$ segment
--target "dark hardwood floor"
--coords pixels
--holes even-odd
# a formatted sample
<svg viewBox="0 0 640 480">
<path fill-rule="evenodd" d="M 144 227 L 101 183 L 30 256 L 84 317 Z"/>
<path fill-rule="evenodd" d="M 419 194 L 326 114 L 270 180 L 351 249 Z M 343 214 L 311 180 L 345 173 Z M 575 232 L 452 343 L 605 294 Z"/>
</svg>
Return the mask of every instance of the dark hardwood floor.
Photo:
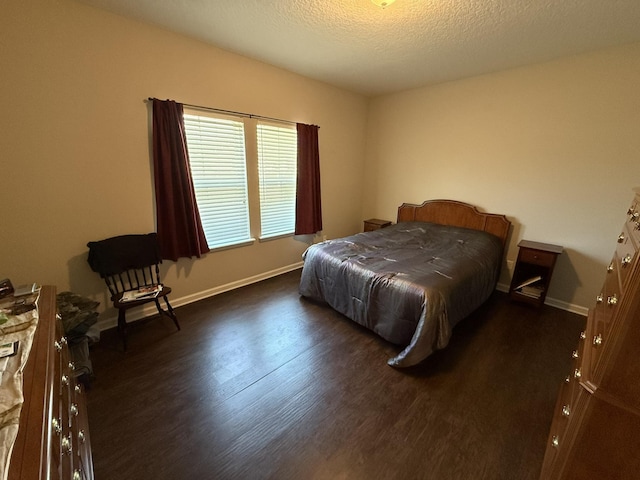
<svg viewBox="0 0 640 480">
<path fill-rule="evenodd" d="M 511 302 L 499 291 L 473 315 L 456 326 L 449 346 L 412 369 L 395 370 L 385 361 L 400 350 L 324 306 L 301 299 L 297 293 L 298 271 L 175 309 L 183 329 L 179 333 L 169 318 L 136 321 L 129 329 L 129 348 L 125 354 L 114 331 L 105 332 L 91 353 L 95 376 L 87 395 L 95 472 L 97 480 L 194 479 L 515 479 L 538 479 L 558 389 L 567 372 L 586 318 L 546 306 L 539 309 Z"/>
</svg>

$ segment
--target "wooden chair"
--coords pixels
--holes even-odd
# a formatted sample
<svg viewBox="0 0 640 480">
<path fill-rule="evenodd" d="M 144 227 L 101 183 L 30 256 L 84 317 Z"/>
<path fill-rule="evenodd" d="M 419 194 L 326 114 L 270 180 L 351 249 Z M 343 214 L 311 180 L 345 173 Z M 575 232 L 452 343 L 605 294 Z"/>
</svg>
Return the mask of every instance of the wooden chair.
<svg viewBox="0 0 640 480">
<path fill-rule="evenodd" d="M 162 262 L 156 233 L 149 234 L 123 235 L 88 243 L 89 251 L 88 262 L 92 270 L 100 274 L 108 287 L 113 305 L 118 311 L 118 330 L 123 342 L 124 349 L 127 350 L 126 325 L 126 310 L 154 302 L 160 316 L 165 315 L 172 319 L 179 331 L 180 325 L 168 299 L 172 289 L 161 282 L 159 266 Z M 137 292 L 146 287 L 160 286 L 161 288 L 157 295 L 144 297 L 133 300 L 125 300 L 129 292 Z M 165 301 L 166 309 L 161 306 L 160 297 Z"/>
</svg>

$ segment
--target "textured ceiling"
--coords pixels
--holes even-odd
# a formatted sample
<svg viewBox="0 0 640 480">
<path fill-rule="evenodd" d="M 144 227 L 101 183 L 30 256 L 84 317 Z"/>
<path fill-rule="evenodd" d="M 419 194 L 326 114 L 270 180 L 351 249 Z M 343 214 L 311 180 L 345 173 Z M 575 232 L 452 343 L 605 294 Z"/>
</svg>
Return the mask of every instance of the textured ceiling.
<svg viewBox="0 0 640 480">
<path fill-rule="evenodd" d="M 640 41 L 640 0 L 397 0 L 385 10 L 366 0 L 79 0 L 85 3 L 194 37 L 224 49 L 356 92 L 368 95 L 376 95 L 515 67 L 620 44 Z"/>
</svg>

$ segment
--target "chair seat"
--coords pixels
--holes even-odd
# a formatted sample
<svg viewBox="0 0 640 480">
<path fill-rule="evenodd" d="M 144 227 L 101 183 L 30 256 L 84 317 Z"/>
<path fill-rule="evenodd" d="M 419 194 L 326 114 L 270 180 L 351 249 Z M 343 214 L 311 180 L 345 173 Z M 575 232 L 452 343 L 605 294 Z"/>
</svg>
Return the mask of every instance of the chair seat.
<svg viewBox="0 0 640 480">
<path fill-rule="evenodd" d="M 171 293 L 171 288 L 167 286 L 163 285 L 161 291 L 155 296 L 151 297 L 147 297 L 136 300 L 124 301 L 120 301 L 126 292 L 121 292 L 111 297 L 114 307 L 119 309 L 124 308 L 125 309 L 142 305 L 147 303 L 152 302 L 156 299 L 165 297 Z"/>
</svg>

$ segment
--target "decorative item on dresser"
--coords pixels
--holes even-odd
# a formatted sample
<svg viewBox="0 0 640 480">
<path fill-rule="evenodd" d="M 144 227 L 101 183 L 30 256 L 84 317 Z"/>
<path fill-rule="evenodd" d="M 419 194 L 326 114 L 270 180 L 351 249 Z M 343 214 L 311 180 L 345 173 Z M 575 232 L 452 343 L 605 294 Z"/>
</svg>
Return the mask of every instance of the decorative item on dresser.
<svg viewBox="0 0 640 480">
<path fill-rule="evenodd" d="M 617 240 L 617 246 L 607 271 L 602 289 L 589 313 L 585 330 L 580 336 L 578 348 L 573 352 L 574 363 L 560 390 L 555 410 L 540 479 L 640 479 L 640 456 L 637 451 L 640 441 L 640 258 L 640 188 L 636 188 L 633 202 L 627 213 L 628 217 Z"/>
<path fill-rule="evenodd" d="M 18 433 L 14 443 L 9 465 L 8 480 L 49 479 L 93 479 L 93 470 L 85 400 L 81 385 L 73 377 L 73 364 L 70 360 L 69 349 L 62 332 L 62 325 L 56 314 L 56 289 L 52 286 L 42 286 L 38 303 L 38 323 L 29 355 L 23 374 L 23 389 L 24 401 L 20 416 Z"/>
<path fill-rule="evenodd" d="M 388 226 L 392 224 L 392 222 L 388 220 L 384 220 L 375 218 L 371 218 L 364 221 L 363 230 L 365 232 L 377 230 Z"/>
</svg>

